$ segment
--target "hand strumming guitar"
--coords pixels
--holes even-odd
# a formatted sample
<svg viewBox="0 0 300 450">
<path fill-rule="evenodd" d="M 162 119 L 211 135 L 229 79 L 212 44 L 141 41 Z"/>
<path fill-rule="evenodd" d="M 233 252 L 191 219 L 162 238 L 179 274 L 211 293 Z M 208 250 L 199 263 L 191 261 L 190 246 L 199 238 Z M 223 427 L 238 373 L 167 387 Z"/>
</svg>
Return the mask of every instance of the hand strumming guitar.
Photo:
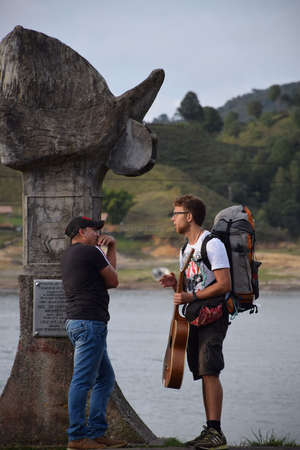
<svg viewBox="0 0 300 450">
<path fill-rule="evenodd" d="M 188 293 L 183 291 L 184 292 L 176 293 L 174 294 L 173 298 L 173 302 L 175 305 L 179 305 L 192 302 L 193 300 L 193 294 Z"/>
</svg>

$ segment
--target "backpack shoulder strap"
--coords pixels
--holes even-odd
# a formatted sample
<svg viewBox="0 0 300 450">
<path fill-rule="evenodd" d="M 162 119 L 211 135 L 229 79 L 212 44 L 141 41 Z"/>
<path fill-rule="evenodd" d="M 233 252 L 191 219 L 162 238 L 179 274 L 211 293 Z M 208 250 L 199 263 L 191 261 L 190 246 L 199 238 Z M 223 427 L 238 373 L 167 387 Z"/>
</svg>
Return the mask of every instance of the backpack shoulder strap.
<svg viewBox="0 0 300 450">
<path fill-rule="evenodd" d="M 183 246 L 182 246 L 180 250 L 181 252 L 182 257 L 185 250 L 186 246 L 187 247 L 188 242 L 187 238 L 186 241 L 185 241 Z"/>
<path fill-rule="evenodd" d="M 201 250 L 201 258 L 206 266 L 207 266 L 209 270 L 211 270 L 211 266 L 210 262 L 208 258 L 207 251 L 207 243 L 212 239 L 215 237 L 212 233 L 209 233 L 204 239 L 202 243 Z"/>
<path fill-rule="evenodd" d="M 219 238 L 213 233 L 209 233 L 204 239 L 202 243 L 201 250 L 201 258 L 203 262 L 208 268 L 210 271 L 211 269 L 211 264 L 208 257 L 207 252 L 207 244 L 210 240 L 214 238 Z M 188 240 L 187 240 L 181 249 L 181 254 L 183 255 L 185 249 L 188 243 Z"/>
</svg>

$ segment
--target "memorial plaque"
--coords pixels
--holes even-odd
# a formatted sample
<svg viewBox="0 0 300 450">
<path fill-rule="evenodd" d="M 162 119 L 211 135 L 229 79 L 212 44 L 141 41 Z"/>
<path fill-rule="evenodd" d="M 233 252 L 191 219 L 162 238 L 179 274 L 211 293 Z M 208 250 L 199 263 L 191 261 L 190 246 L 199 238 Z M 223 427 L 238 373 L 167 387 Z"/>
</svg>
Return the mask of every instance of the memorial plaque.
<svg viewBox="0 0 300 450">
<path fill-rule="evenodd" d="M 61 337 L 66 336 L 66 333 L 64 325 L 65 321 L 65 296 L 63 288 L 62 280 L 54 279 L 34 279 L 33 300 L 33 335 L 37 337 L 43 337 L 47 336 L 52 337 Z"/>
</svg>

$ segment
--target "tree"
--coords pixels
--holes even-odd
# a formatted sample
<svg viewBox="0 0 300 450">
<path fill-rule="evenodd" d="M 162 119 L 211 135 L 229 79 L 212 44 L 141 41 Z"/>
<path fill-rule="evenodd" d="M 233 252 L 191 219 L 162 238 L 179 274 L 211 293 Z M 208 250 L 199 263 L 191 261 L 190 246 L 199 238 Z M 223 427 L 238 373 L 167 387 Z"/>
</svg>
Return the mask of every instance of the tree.
<svg viewBox="0 0 300 450">
<path fill-rule="evenodd" d="M 243 128 L 243 124 L 239 121 L 239 117 L 238 113 L 234 111 L 230 111 L 225 117 L 224 122 L 224 131 L 225 131 L 227 135 L 231 136 L 238 137 Z"/>
<path fill-rule="evenodd" d="M 297 88 L 295 92 L 293 93 L 292 97 L 291 101 L 292 99 L 292 104 L 297 107 L 298 106 L 300 106 L 300 88 Z"/>
<path fill-rule="evenodd" d="M 203 108 L 204 116 L 204 127 L 207 131 L 212 133 L 215 132 L 220 132 L 223 127 L 223 121 L 219 113 L 215 108 L 207 106 Z"/>
<path fill-rule="evenodd" d="M 280 86 L 275 84 L 276 85 L 272 85 L 268 90 L 268 98 L 272 101 L 274 102 L 275 101 L 279 98 L 281 93 L 281 89 Z"/>
<path fill-rule="evenodd" d="M 300 127 L 300 107 L 296 107 L 296 109 L 295 107 L 292 113 L 292 119 L 295 124 L 299 129 Z"/>
<path fill-rule="evenodd" d="M 259 118 L 262 112 L 263 108 L 261 102 L 255 100 L 250 102 L 249 102 L 247 106 L 248 112 L 250 116 L 254 116 L 255 118 Z"/>
<path fill-rule="evenodd" d="M 272 112 L 264 112 L 261 117 L 261 122 L 266 126 L 270 128 L 275 123 L 274 118 L 274 113 Z"/>
<path fill-rule="evenodd" d="M 204 118 L 204 114 L 203 109 L 199 102 L 197 95 L 193 92 L 189 91 L 185 96 L 182 101 L 179 108 L 178 107 L 178 111 L 183 118 L 188 121 L 197 121 L 201 122 Z"/>
<path fill-rule="evenodd" d="M 239 120 L 239 115 L 238 113 L 234 111 L 230 111 L 230 113 L 229 111 L 225 117 L 224 121 L 224 125 L 225 124 L 231 123 Z"/>
<path fill-rule="evenodd" d="M 108 189 L 104 187 L 103 190 L 104 197 L 102 203 L 102 207 L 103 211 L 108 213 L 108 221 L 113 224 L 120 224 L 128 212 L 130 208 L 134 205 L 133 195 L 122 189 L 118 191 L 114 190 Z"/>
<path fill-rule="evenodd" d="M 292 103 L 292 99 L 290 95 L 286 93 L 284 93 L 283 95 L 282 93 L 281 100 L 281 101 L 287 104 L 287 106 L 291 106 L 293 102 Z"/>
<path fill-rule="evenodd" d="M 297 236 L 300 223 L 300 206 L 295 194 L 297 194 L 291 183 L 290 174 L 289 170 L 279 167 L 271 184 L 270 195 L 266 206 L 266 210 L 270 224 L 287 229 L 292 236 Z"/>
<path fill-rule="evenodd" d="M 268 160 L 268 164 L 271 164 L 272 167 L 277 170 L 278 167 L 282 167 L 286 168 L 289 164 L 293 157 L 295 151 L 294 144 L 292 140 L 285 137 L 275 137 L 272 144 L 270 148 L 270 154 Z"/>
<path fill-rule="evenodd" d="M 167 114 L 163 113 L 164 114 L 160 114 L 156 119 L 155 117 L 152 122 L 153 123 L 165 124 L 170 122 L 169 118 Z"/>
</svg>

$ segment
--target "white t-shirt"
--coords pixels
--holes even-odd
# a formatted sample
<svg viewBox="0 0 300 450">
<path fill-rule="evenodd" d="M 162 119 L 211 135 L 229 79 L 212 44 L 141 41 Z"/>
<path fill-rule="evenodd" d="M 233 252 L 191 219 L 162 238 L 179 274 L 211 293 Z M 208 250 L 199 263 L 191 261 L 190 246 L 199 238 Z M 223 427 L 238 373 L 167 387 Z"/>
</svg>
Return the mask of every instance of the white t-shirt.
<svg viewBox="0 0 300 450">
<path fill-rule="evenodd" d="M 186 290 L 190 293 L 194 290 L 202 290 L 216 279 L 212 270 L 227 268 L 230 268 L 230 266 L 226 250 L 224 244 L 219 239 L 215 238 L 209 240 L 206 247 L 207 255 L 211 265 L 211 269 L 210 271 L 201 259 L 201 249 L 202 243 L 205 237 L 211 233 L 205 229 L 195 244 L 191 245 L 187 244 L 183 254 L 180 251 L 180 271 L 184 266 L 184 262 L 190 253 L 193 247 L 195 250 L 192 259 L 185 272 L 186 282 Z"/>
</svg>

